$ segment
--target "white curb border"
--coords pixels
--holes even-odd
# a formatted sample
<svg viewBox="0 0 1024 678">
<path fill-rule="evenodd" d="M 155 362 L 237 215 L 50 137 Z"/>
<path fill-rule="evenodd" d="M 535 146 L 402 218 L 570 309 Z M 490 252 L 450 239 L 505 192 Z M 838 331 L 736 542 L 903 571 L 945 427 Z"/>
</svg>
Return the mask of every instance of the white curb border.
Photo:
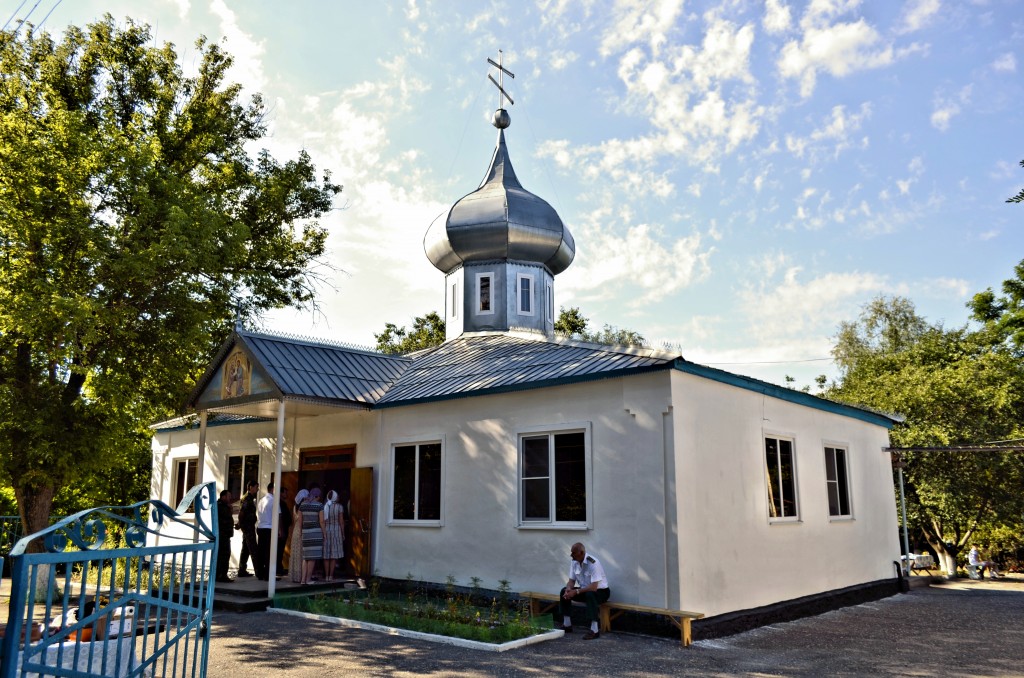
<svg viewBox="0 0 1024 678">
<path fill-rule="evenodd" d="M 265 610 L 270 613 L 287 615 L 330 623 L 346 627 L 366 630 L 409 638 L 489 652 L 502 652 L 562 637 L 565 632 L 559 629 L 500 644 L 488 643 L 403 629 L 362 621 L 271 607 Z"/>
</svg>

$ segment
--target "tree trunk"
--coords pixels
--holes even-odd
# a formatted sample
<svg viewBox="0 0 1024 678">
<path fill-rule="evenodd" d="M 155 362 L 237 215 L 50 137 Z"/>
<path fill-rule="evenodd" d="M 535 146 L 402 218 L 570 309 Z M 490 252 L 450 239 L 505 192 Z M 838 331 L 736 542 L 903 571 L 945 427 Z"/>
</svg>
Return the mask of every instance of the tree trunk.
<svg viewBox="0 0 1024 678">
<path fill-rule="evenodd" d="M 937 555 L 941 569 L 945 572 L 947 578 L 955 578 L 957 570 L 956 561 L 958 550 L 950 550 L 945 542 L 931 538 L 926 534 L 927 541 Z"/>
<path fill-rule="evenodd" d="M 46 529 L 50 523 L 50 512 L 56 488 L 52 486 L 37 486 L 29 488 L 16 483 L 14 488 L 24 533 L 26 536 Z M 42 544 L 39 540 L 35 540 L 27 547 L 27 552 L 42 552 Z"/>
</svg>

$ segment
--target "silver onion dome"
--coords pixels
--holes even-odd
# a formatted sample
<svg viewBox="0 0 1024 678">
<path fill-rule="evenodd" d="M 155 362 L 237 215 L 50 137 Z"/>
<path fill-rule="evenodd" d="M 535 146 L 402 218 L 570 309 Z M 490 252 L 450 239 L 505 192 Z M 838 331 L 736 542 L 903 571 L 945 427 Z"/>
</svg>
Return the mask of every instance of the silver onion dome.
<svg viewBox="0 0 1024 678">
<path fill-rule="evenodd" d="M 435 267 L 446 273 L 467 262 L 493 260 L 516 261 L 543 265 L 554 275 L 564 271 L 572 262 L 575 252 L 575 244 L 571 234 L 551 205 L 523 188 L 515 175 L 505 143 L 504 130 L 511 123 L 507 111 L 500 109 L 495 113 L 493 125 L 499 129 L 497 144 L 483 181 L 476 190 L 460 199 L 448 210 L 433 221 L 424 238 L 424 249 L 428 258 Z"/>
</svg>

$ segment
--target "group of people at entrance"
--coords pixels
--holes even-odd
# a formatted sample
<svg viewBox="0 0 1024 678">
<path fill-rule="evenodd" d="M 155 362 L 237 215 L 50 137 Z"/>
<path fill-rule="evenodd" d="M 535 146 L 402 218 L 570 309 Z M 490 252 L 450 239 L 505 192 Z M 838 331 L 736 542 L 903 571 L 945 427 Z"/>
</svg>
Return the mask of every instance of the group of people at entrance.
<svg viewBox="0 0 1024 678">
<path fill-rule="evenodd" d="M 316 483 L 309 488 L 298 491 L 293 508 L 288 505 L 288 488 L 282 488 L 278 521 L 277 574 L 290 577 L 295 583 L 308 584 L 315 580 L 317 563 L 323 560 L 325 581 L 333 581 L 336 564 L 344 557 L 344 509 L 338 500 L 338 493 L 333 490 L 327 493 L 326 502 L 321 503 L 321 490 Z M 263 581 L 269 578 L 273 524 L 274 482 L 268 483 L 266 494 L 257 501 L 259 487 L 257 481 L 249 481 L 240 503 L 237 522 L 233 520 L 232 504 L 233 496 L 229 489 L 222 491 L 218 500 L 218 559 L 215 576 L 218 582 L 231 582 L 228 572 L 231 551 L 230 540 L 234 530 L 242 532 L 242 546 L 237 577 L 255 576 Z M 290 544 L 290 561 L 284 563 L 285 544 Z M 247 572 L 247 562 L 252 559 L 253 573 Z"/>
</svg>

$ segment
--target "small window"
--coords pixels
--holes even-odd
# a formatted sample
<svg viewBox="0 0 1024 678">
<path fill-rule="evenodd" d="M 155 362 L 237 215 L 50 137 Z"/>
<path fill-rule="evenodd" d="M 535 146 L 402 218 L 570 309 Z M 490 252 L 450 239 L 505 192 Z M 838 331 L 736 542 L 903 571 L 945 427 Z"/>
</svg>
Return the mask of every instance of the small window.
<svg viewBox="0 0 1024 678">
<path fill-rule="evenodd" d="M 458 286 L 457 282 L 453 282 L 451 289 L 451 317 L 454 318 L 458 316 L 458 299 L 457 292 Z"/>
<path fill-rule="evenodd" d="M 520 440 L 520 525 L 551 524 L 561 524 L 584 527 L 588 521 L 588 491 L 587 474 L 588 462 L 587 439 L 585 431 L 569 431 L 521 435 Z"/>
<path fill-rule="evenodd" d="M 477 274 L 477 314 L 493 314 L 492 292 L 493 273 L 485 273 L 483 274 Z"/>
<path fill-rule="evenodd" d="M 847 450 L 841 447 L 826 446 L 824 449 L 829 510 L 829 515 L 833 517 L 852 517 L 850 503 L 847 458 Z"/>
<path fill-rule="evenodd" d="M 197 458 L 182 459 L 175 462 L 173 507 L 178 508 L 185 495 L 197 482 Z M 194 509 L 190 506 L 187 512 L 191 513 Z"/>
<path fill-rule="evenodd" d="M 550 283 L 546 285 L 546 303 L 547 315 L 546 320 L 549 325 L 554 325 L 553 294 L 552 286 Z"/>
<path fill-rule="evenodd" d="M 442 491 L 442 446 L 440 442 L 395 445 L 392 449 L 392 521 L 398 521 L 439 523 L 441 519 Z"/>
<path fill-rule="evenodd" d="M 518 314 L 523 315 L 534 315 L 533 306 L 533 276 L 524 274 L 517 274 L 517 283 L 518 295 L 517 293 Z"/>
<path fill-rule="evenodd" d="M 765 458 L 769 511 L 769 517 L 774 520 L 798 519 L 798 505 L 796 493 L 795 462 L 792 439 L 765 437 Z"/>
</svg>

